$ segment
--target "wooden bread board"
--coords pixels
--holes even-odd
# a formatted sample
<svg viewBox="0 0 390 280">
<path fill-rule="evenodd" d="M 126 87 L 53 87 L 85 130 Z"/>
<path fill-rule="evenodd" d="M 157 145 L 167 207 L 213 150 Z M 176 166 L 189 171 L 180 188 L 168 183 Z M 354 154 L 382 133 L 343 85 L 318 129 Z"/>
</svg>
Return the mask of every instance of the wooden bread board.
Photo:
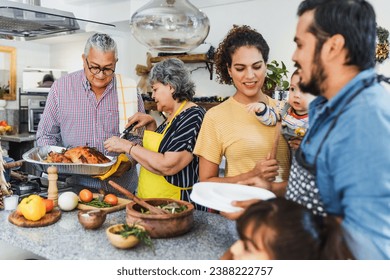
<svg viewBox="0 0 390 280">
<path fill-rule="evenodd" d="M 105 208 L 100 208 L 80 203 L 78 204 L 77 208 L 81 210 L 93 210 L 100 209 L 108 213 L 110 213 L 118 211 L 124 209 L 128 203 L 133 202 L 130 200 L 119 197 L 118 198 L 118 204 L 114 206 Z M 98 197 L 99 195 L 97 194 L 93 194 L 94 198 Z"/>
<path fill-rule="evenodd" d="M 39 220 L 37 221 L 31 221 L 26 219 L 21 215 L 20 215 L 15 211 L 14 211 L 9 215 L 8 220 L 13 224 L 22 227 L 42 227 L 47 226 L 53 224 L 59 220 L 61 216 L 61 211 L 58 209 L 54 209 L 50 212 L 45 214 L 46 215 Z"/>
</svg>

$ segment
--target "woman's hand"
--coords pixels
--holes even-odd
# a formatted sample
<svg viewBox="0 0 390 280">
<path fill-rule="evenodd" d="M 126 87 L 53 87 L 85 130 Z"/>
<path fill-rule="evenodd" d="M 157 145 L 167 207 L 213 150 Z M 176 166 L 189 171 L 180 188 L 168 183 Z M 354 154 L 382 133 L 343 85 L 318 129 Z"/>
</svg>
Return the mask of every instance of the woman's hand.
<svg viewBox="0 0 390 280">
<path fill-rule="evenodd" d="M 127 153 L 129 150 L 132 144 L 131 142 L 125 139 L 122 139 L 116 136 L 113 136 L 105 141 L 104 144 L 104 148 L 109 152 L 123 153 Z"/>
<path fill-rule="evenodd" d="M 252 169 L 254 177 L 259 177 L 269 182 L 273 182 L 278 174 L 279 165 L 276 159 L 266 159 L 257 162 L 253 170 Z"/>
<path fill-rule="evenodd" d="M 139 112 L 137 112 L 132 116 L 128 118 L 128 122 L 126 126 L 127 127 L 128 127 L 134 123 L 138 122 L 134 127 L 134 129 L 138 129 L 139 128 L 144 127 L 148 130 L 154 131 L 157 127 L 156 121 L 155 120 L 151 115 Z"/>
</svg>

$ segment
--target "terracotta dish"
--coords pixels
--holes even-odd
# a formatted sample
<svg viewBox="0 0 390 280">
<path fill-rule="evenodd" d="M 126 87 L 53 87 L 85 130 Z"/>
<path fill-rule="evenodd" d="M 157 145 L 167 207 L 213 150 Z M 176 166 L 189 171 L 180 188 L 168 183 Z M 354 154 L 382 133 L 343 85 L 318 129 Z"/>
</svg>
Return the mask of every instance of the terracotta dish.
<svg viewBox="0 0 390 280">
<path fill-rule="evenodd" d="M 186 209 L 180 213 L 160 214 L 142 213 L 148 210 L 134 202 L 130 202 L 126 207 L 126 220 L 127 224 L 138 224 L 144 227 L 149 233 L 150 237 L 155 238 L 164 238 L 182 235 L 190 230 L 193 224 L 193 218 L 194 206 L 190 203 L 186 201 L 169 199 L 155 198 L 148 199 L 143 199 L 148 203 L 154 206 L 166 205 L 170 203 L 175 202 L 181 206 L 185 205 Z"/>
</svg>

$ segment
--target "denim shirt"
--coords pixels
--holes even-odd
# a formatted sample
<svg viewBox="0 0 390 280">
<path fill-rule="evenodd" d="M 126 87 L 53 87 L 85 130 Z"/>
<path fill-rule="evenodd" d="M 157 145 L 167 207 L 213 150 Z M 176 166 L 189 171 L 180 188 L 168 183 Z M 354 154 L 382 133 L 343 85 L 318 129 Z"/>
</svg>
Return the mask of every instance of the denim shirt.
<svg viewBox="0 0 390 280">
<path fill-rule="evenodd" d="M 376 82 L 361 91 L 350 103 L 348 98 L 363 87 L 364 80 L 375 76 L 375 69 L 369 69 L 360 73 L 355 77 L 334 97 L 328 101 L 323 97 L 319 97 L 310 104 L 309 115 L 309 129 L 300 145 L 308 163 L 314 163 L 315 156 L 323 139 L 325 140 L 316 162 L 316 182 L 327 213 L 343 217 L 342 224 L 348 244 L 352 252 L 357 259 L 390 259 L 390 107 L 390 93 L 380 84 Z M 336 124 L 325 139 L 326 134 L 333 120 L 341 114 Z"/>
</svg>

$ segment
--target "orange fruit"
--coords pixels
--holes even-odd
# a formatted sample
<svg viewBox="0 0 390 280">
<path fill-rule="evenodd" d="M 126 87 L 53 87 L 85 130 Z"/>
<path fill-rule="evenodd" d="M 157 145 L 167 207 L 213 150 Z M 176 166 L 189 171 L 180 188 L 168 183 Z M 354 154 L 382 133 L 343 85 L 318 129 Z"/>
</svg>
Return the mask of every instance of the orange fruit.
<svg viewBox="0 0 390 280">
<path fill-rule="evenodd" d="M 54 207 L 54 201 L 50 199 L 44 199 L 44 200 L 46 207 L 46 213 L 48 213 L 52 211 Z"/>
<path fill-rule="evenodd" d="M 19 203 L 18 207 L 17 205 L 16 213 L 20 216 L 22 216 L 21 208 L 21 204 Z"/>
<path fill-rule="evenodd" d="M 118 197 L 116 195 L 112 194 L 107 194 L 104 198 L 104 202 L 105 202 L 113 206 L 117 205 L 118 203 Z"/>
<path fill-rule="evenodd" d="M 88 202 L 92 201 L 93 197 L 93 193 L 89 190 L 88 189 L 84 189 L 80 191 L 79 196 L 80 200 L 83 202 Z"/>
</svg>

